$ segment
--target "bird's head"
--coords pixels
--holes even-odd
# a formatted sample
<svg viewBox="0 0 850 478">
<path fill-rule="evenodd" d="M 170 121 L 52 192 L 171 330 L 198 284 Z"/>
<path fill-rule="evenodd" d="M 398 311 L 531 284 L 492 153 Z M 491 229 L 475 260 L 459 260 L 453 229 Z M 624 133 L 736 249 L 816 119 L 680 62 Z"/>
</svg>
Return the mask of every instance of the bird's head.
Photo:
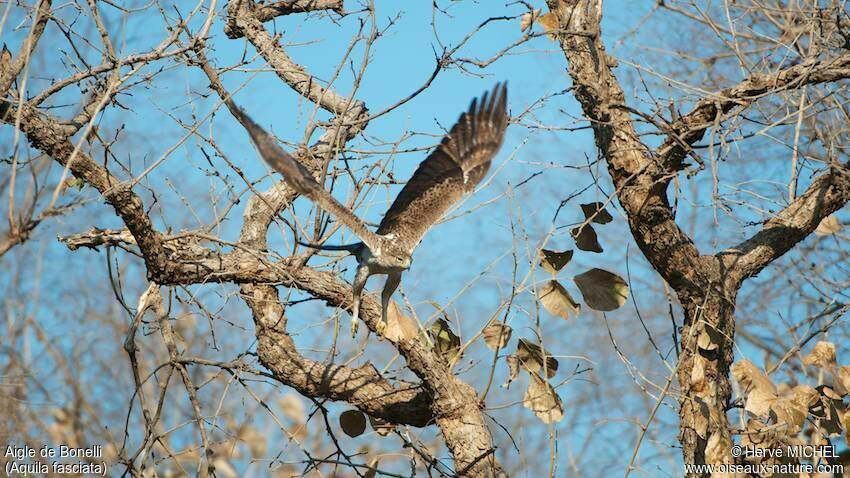
<svg viewBox="0 0 850 478">
<path fill-rule="evenodd" d="M 388 259 L 391 261 L 393 266 L 404 269 L 407 269 L 411 266 L 412 260 L 411 256 L 407 254 L 400 253 L 389 255 Z"/>
</svg>

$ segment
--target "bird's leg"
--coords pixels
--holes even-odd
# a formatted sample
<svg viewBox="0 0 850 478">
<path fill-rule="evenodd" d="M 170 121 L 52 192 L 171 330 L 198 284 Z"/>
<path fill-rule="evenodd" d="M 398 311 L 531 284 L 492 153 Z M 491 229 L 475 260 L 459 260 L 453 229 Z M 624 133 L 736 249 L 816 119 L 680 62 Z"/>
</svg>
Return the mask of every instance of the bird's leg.
<svg viewBox="0 0 850 478">
<path fill-rule="evenodd" d="M 356 333 L 359 325 L 359 312 L 362 292 L 370 274 L 368 267 L 365 265 L 360 265 L 357 269 L 352 287 L 353 291 L 353 298 L 352 317 L 351 328 L 352 338 L 356 337 Z"/>
<path fill-rule="evenodd" d="M 387 275 L 387 278 L 382 293 L 382 305 L 381 322 L 378 324 L 377 331 L 379 335 L 383 335 L 383 331 L 387 324 L 387 313 L 390 299 L 397 288 L 399 286 L 402 274 L 401 272 L 394 272 Z"/>
</svg>

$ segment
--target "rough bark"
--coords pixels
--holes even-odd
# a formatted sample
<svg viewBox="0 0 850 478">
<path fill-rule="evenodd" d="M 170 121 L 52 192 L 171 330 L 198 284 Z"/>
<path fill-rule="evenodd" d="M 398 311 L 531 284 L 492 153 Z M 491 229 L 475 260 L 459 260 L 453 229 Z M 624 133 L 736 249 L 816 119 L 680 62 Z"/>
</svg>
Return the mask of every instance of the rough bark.
<svg viewBox="0 0 850 478">
<path fill-rule="evenodd" d="M 321 363 L 301 355 L 287 330 L 284 309 L 273 284 L 299 288 L 334 307 L 349 308 L 352 288 L 332 273 L 306 268 L 301 257 L 270 260 L 265 247 L 268 228 L 280 210 L 290 204 L 296 195 L 282 183 L 252 197 L 244 214 L 240 242 L 227 244 L 232 252 L 223 252 L 200 245 L 205 235 L 188 231 L 168 237 L 156 230 L 140 198 L 132 190 L 131 183 L 114 176 L 70 140 L 80 127 L 64 123 L 37 109 L 38 102 L 18 104 L 2 103 L 1 120 L 18 126 L 33 147 L 44 152 L 101 193 L 125 224 L 127 231 L 94 230 L 63 239 L 71 248 L 116 245 L 139 248 L 150 280 L 160 285 L 185 285 L 212 282 L 242 283 L 241 292 L 255 320 L 259 360 L 277 379 L 307 396 L 347 402 L 369 414 L 395 423 L 421 427 L 433 424 L 439 425 L 460 476 L 482 477 L 499 475 L 501 471 L 475 390 L 454 375 L 442 357 L 417 338 L 394 344 L 420 380 L 420 384 L 393 384 L 368 364 L 355 368 Z M 352 138 L 366 125 L 367 111 L 363 103 L 337 94 L 313 79 L 305 69 L 291 61 L 274 37 L 263 28 L 262 22 L 278 15 L 316 8 L 341 9 L 341 2 L 280 2 L 255 9 L 247 2 L 234 2 L 230 7 L 229 27 L 234 36 L 245 36 L 291 88 L 336 116 L 315 145 L 296 151 L 296 157 L 319 177 L 346 141 Z M 224 98 L 229 96 L 203 54 L 203 41 L 192 46 L 215 91 Z M 381 307 L 370 297 L 364 297 L 361 315 L 369 329 L 376 330 Z"/>
<path fill-rule="evenodd" d="M 772 75 L 758 75 L 698 102 L 696 107 L 666 130 L 667 140 L 655 151 L 639 141 L 624 93 L 612 71 L 617 62 L 606 54 L 601 36 L 602 0 L 547 0 L 549 8 L 557 17 L 559 28 L 556 34 L 566 58 L 576 97 L 593 128 L 596 144 L 604 158 L 637 245 L 654 268 L 675 291 L 685 315 L 677 373 L 680 389 L 680 439 L 685 463 L 731 464 L 731 434 L 726 414 L 731 396 L 729 372 L 733 358 L 735 326 L 734 314 L 737 292 L 745 279 L 754 275 L 811 233 L 823 218 L 850 201 L 850 184 L 847 165 L 833 165 L 829 171 L 816 179 L 805 193 L 764 225 L 763 230 L 737 246 L 713 255 L 701 255 L 691 239 L 678 225 L 667 197 L 667 189 L 693 144 L 700 139 L 716 117 L 747 106 L 762 96 L 806 84 L 825 82 L 850 77 L 850 54 L 794 66 Z"/>
</svg>

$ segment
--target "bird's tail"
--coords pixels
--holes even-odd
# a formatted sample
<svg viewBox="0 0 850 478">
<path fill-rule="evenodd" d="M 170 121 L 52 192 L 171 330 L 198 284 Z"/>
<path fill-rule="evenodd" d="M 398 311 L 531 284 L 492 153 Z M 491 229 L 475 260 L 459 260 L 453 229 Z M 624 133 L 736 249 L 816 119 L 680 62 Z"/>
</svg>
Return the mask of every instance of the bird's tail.
<svg viewBox="0 0 850 478">
<path fill-rule="evenodd" d="M 364 246 L 364 242 L 359 242 L 350 244 L 340 245 L 323 245 L 307 243 L 299 240 L 297 242 L 304 247 L 308 247 L 313 249 L 333 251 L 347 251 L 352 254 L 357 254 Z"/>
</svg>

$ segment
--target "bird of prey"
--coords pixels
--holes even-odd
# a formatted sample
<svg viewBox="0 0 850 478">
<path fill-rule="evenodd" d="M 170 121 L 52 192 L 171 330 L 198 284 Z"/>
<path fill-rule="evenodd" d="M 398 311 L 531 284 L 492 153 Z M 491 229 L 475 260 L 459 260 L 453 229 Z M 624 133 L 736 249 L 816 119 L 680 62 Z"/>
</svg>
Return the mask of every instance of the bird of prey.
<svg viewBox="0 0 850 478">
<path fill-rule="evenodd" d="M 402 273 L 410 267 L 412 254 L 426 232 L 447 210 L 475 187 L 487 173 L 492 159 L 501 147 L 508 120 L 506 109 L 507 92 L 505 82 L 496 85 L 492 91 L 473 101 L 442 141 L 419 166 L 385 214 L 376 232 L 370 231 L 364 222 L 339 202 L 313 178 L 310 172 L 290 155 L 280 148 L 274 138 L 227 99 L 228 107 L 248 131 L 261 156 L 270 166 L 283 175 L 286 182 L 295 190 L 335 217 L 361 239 L 359 243 L 340 246 L 322 246 L 323 249 L 346 250 L 355 256 L 359 263 L 353 283 L 352 334 L 356 334 L 362 291 L 369 277 L 375 274 L 386 274 L 387 278 L 382 294 L 382 321 L 377 329 L 380 334 L 383 330 L 390 298 L 399 285 Z"/>
</svg>

